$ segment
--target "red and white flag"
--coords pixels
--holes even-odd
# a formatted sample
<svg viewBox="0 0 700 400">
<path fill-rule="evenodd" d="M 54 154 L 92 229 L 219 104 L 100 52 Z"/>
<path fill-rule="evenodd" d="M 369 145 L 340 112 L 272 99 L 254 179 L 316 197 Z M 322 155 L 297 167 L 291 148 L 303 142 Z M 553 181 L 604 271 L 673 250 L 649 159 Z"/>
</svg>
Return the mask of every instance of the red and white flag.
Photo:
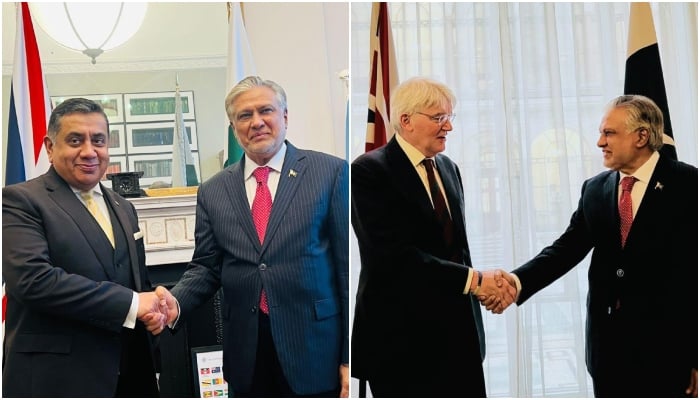
<svg viewBox="0 0 700 400">
<path fill-rule="evenodd" d="M 48 170 L 49 165 L 47 153 L 43 145 L 43 139 L 46 134 L 48 121 L 51 111 L 50 99 L 45 81 L 29 8 L 25 1 L 17 5 L 17 18 L 13 74 L 9 105 L 8 128 L 8 140 L 5 185 L 21 182 L 35 177 L 42 174 Z"/>
<path fill-rule="evenodd" d="M 50 99 L 44 77 L 28 4 L 24 2 L 17 4 L 17 16 L 13 73 L 9 104 L 7 155 L 5 170 L 5 186 L 31 179 L 46 172 L 49 166 L 48 156 L 43 144 L 51 111 Z M 4 279 L 3 280 L 2 314 L 3 336 L 6 313 L 6 297 Z"/>
<path fill-rule="evenodd" d="M 387 2 L 374 2 L 372 8 L 370 34 L 370 83 L 365 151 L 373 150 L 385 144 L 393 134 L 390 123 L 390 103 L 391 93 L 398 83 L 398 73 Z"/>
</svg>

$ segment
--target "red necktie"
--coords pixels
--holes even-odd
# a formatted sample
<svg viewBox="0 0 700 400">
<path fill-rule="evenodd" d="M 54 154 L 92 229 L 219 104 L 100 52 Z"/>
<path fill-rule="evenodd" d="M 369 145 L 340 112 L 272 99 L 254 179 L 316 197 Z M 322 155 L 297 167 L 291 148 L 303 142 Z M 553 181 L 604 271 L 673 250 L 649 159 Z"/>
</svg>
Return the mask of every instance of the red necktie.
<svg viewBox="0 0 700 400">
<path fill-rule="evenodd" d="M 621 241 L 622 247 L 624 247 L 633 219 L 633 214 L 631 192 L 633 186 L 637 179 L 631 176 L 623 178 L 621 182 L 621 195 L 619 201 L 620 227 Z"/>
<path fill-rule="evenodd" d="M 252 205 L 252 213 L 253 219 L 260 242 L 263 243 L 268 222 L 272 206 L 272 201 L 271 194 L 267 185 L 270 167 L 259 167 L 254 170 L 253 174 L 256 180 L 257 184 L 255 196 Z M 260 309 L 263 313 L 268 314 L 269 310 L 267 302 L 267 297 L 263 288 L 261 292 L 259 305 Z"/>
<path fill-rule="evenodd" d="M 437 182 L 433 165 L 434 161 L 426 158 L 422 162 L 426 168 L 431 196 L 436 216 L 442 227 L 443 231 L 443 236 L 448 246 L 452 247 L 453 237 L 453 228 L 451 219 L 444 196 Z"/>
</svg>

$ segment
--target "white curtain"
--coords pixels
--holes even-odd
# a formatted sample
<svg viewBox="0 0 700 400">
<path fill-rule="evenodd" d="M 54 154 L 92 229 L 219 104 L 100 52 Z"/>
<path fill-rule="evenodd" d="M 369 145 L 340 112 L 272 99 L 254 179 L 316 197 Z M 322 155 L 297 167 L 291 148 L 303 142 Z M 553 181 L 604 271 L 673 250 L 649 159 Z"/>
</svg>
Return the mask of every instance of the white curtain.
<svg viewBox="0 0 700 400">
<path fill-rule="evenodd" d="M 629 3 L 389 3 L 400 81 L 415 75 L 428 76 L 447 83 L 457 95 L 456 119 L 448 138 L 446 154 L 459 164 L 465 187 L 466 223 L 473 263 L 477 269 L 503 268 L 510 271 L 534 256 L 563 232 L 577 203 L 583 180 L 603 170 L 601 153 L 596 144 L 604 103 L 623 93 L 629 14 Z M 485 364 L 488 397 L 593 397 L 584 357 L 584 328 L 588 259 L 520 307 L 511 306 L 503 315 L 485 315 L 487 354 Z M 652 3 L 677 151 L 680 160 L 697 166 L 697 96 L 697 3 Z M 364 152 L 369 68 L 369 25 L 371 3 L 351 3 L 351 160 Z M 356 242 L 352 249 L 353 301 L 361 265 Z M 358 382 L 353 380 L 353 396 L 358 396 Z"/>
</svg>

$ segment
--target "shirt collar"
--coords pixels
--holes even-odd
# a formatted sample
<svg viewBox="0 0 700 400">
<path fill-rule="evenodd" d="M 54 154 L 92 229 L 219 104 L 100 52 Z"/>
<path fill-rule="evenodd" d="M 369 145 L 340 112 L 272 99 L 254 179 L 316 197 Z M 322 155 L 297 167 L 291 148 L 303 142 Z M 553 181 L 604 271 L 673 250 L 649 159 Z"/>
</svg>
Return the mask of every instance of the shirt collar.
<svg viewBox="0 0 700 400">
<path fill-rule="evenodd" d="M 407 156 L 411 162 L 413 166 L 417 168 L 426 157 L 416 148 L 405 140 L 398 132 L 395 136 L 400 147 L 404 152 Z"/>
<path fill-rule="evenodd" d="M 282 145 L 278 151 L 266 165 L 274 171 L 281 172 L 284 161 L 284 158 L 286 154 L 287 147 L 285 142 L 283 142 Z M 257 164 L 246 154 L 245 159 L 244 176 L 246 180 L 252 176 L 254 170 L 261 166 Z"/>
<path fill-rule="evenodd" d="M 97 194 L 102 197 L 103 195 L 102 188 L 101 190 L 101 185 L 98 183 L 97 185 L 87 192 L 90 192 L 94 194 Z M 71 186 L 72 191 L 78 195 L 79 195 L 84 192 Z"/>
<path fill-rule="evenodd" d="M 620 172 L 620 181 L 627 176 L 634 176 L 638 181 L 643 182 L 648 185 L 651 179 L 651 177 L 660 157 L 658 151 L 654 151 L 647 161 L 631 175 L 624 174 L 623 172 Z"/>
</svg>

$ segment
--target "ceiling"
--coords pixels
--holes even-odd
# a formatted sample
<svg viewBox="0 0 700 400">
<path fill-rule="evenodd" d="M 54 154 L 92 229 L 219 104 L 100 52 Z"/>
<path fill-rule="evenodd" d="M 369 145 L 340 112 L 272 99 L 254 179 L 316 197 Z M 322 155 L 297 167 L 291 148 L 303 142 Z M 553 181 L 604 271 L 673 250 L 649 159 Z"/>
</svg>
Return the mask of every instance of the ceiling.
<svg viewBox="0 0 700 400">
<path fill-rule="evenodd" d="M 170 2 L 150 2 L 142 27 L 131 39 L 124 44 L 97 57 L 95 65 L 91 64 L 90 58 L 82 53 L 65 48 L 46 35 L 44 31 L 35 23 L 34 28 L 45 73 L 58 73 L 130 71 L 191 68 L 226 67 L 227 23 L 227 11 L 225 2 L 214 3 Z M 2 2 L 2 75 L 11 75 L 14 56 L 16 20 L 15 3 Z"/>
</svg>

